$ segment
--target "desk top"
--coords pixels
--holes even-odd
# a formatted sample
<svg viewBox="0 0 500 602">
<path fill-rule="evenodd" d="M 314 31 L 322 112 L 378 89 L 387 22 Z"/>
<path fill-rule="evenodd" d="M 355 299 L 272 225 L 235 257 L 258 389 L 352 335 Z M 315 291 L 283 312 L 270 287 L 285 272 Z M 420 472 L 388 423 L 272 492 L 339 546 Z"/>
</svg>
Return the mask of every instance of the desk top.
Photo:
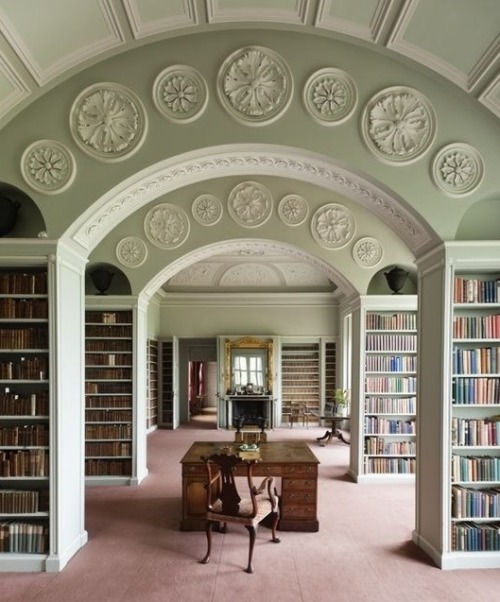
<svg viewBox="0 0 500 602">
<path fill-rule="evenodd" d="M 277 464 L 281 465 L 292 464 L 319 464 L 319 461 L 306 442 L 302 441 L 282 442 L 273 442 L 259 443 L 259 453 L 251 452 L 251 456 L 248 452 L 240 452 L 239 443 L 219 441 L 217 442 L 206 442 L 194 442 L 181 460 L 182 464 L 202 463 L 201 457 L 210 455 L 219 452 L 224 448 L 229 448 L 229 453 L 241 453 L 242 458 L 257 459 L 263 464 Z"/>
</svg>

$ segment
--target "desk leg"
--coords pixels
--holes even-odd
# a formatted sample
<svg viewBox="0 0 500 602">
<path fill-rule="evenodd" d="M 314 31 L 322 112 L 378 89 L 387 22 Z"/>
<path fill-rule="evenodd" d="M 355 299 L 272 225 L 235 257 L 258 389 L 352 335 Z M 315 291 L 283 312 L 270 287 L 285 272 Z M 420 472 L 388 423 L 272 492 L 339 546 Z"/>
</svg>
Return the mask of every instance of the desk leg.
<svg viewBox="0 0 500 602">
<path fill-rule="evenodd" d="M 316 439 L 320 445 L 322 447 L 330 443 L 333 437 L 333 431 L 327 430 L 323 436 Z"/>
</svg>

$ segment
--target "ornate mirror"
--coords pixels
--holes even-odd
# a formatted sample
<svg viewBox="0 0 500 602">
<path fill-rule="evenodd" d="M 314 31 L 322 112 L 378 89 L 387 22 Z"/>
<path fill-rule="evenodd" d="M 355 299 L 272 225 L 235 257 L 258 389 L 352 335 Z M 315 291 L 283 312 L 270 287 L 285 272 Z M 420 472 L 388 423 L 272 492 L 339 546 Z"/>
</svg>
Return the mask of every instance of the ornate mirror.
<svg viewBox="0 0 500 602">
<path fill-rule="evenodd" d="M 228 394 L 271 394 L 272 390 L 273 361 L 273 342 L 271 338 L 267 340 L 249 337 L 234 340 L 225 339 L 225 367 L 224 371 L 225 389 Z"/>
</svg>

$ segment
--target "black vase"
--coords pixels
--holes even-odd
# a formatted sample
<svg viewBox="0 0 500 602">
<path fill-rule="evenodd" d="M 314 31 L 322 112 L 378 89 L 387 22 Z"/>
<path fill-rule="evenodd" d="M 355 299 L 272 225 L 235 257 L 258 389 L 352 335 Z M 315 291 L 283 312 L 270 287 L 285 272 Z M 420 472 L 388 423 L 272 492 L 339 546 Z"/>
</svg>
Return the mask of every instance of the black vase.
<svg viewBox="0 0 500 602">
<path fill-rule="evenodd" d="M 0 237 L 1 237 L 11 232 L 16 223 L 18 215 L 18 211 L 21 205 L 18 201 L 14 201 L 6 197 L 0 197 Z"/>
<path fill-rule="evenodd" d="M 409 273 L 399 267 L 395 266 L 389 271 L 384 273 L 389 287 L 393 292 L 392 294 L 401 294 L 400 291 L 403 287 L 408 277 Z"/>
<path fill-rule="evenodd" d="M 95 287 L 98 291 L 97 295 L 106 295 L 111 283 L 115 273 L 105 268 L 97 268 L 90 273 L 91 279 Z"/>
</svg>

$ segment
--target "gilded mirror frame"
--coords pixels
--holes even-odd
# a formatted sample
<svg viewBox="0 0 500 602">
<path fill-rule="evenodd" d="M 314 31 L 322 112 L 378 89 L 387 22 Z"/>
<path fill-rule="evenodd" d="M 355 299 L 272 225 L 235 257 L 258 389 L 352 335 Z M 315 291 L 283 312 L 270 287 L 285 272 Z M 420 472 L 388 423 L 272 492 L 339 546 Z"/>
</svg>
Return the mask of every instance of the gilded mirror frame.
<svg viewBox="0 0 500 602">
<path fill-rule="evenodd" d="M 224 386 L 227 394 L 233 391 L 232 372 L 232 354 L 234 350 L 243 349 L 255 349 L 266 350 L 266 357 L 267 361 L 266 372 L 266 392 L 272 393 L 273 387 L 273 376 L 274 372 L 273 365 L 273 339 L 266 340 L 254 337 L 244 337 L 236 340 L 226 339 L 224 346 Z"/>
</svg>

